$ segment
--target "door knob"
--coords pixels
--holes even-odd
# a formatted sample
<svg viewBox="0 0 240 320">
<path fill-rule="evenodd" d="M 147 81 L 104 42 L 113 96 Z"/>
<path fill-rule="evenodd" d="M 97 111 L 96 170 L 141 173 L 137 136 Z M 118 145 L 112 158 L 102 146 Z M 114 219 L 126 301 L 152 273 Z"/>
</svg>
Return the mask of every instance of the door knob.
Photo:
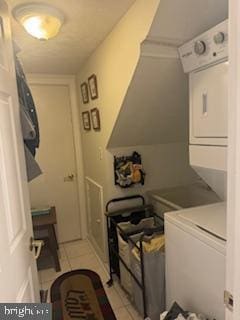
<svg viewBox="0 0 240 320">
<path fill-rule="evenodd" d="M 74 180 L 74 174 L 69 174 L 69 175 L 64 177 L 64 182 L 70 182 Z"/>
<path fill-rule="evenodd" d="M 44 245 L 44 241 L 42 240 L 35 240 L 32 236 L 30 239 L 30 251 L 36 250 L 35 251 L 35 253 L 34 258 L 37 259 L 39 258 L 41 250 Z"/>
</svg>

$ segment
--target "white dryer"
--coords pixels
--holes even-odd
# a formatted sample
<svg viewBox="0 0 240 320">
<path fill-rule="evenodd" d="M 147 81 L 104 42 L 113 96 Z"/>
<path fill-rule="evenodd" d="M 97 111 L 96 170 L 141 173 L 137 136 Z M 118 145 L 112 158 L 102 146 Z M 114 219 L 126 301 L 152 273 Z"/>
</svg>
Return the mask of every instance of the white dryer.
<svg viewBox="0 0 240 320">
<path fill-rule="evenodd" d="M 214 204 L 181 210 L 165 214 L 166 257 L 166 292 L 167 308 L 169 309 L 173 302 L 176 301 L 185 309 L 193 312 L 205 314 L 210 320 L 224 320 L 225 259 L 226 251 L 226 204 L 222 202 Z"/>
<path fill-rule="evenodd" d="M 189 158 L 190 164 L 203 180 L 218 194 L 221 199 L 226 200 L 227 167 L 228 121 L 228 53 L 228 19 L 219 24 L 180 47 L 179 52 L 183 66 L 184 72 L 189 73 Z"/>
</svg>

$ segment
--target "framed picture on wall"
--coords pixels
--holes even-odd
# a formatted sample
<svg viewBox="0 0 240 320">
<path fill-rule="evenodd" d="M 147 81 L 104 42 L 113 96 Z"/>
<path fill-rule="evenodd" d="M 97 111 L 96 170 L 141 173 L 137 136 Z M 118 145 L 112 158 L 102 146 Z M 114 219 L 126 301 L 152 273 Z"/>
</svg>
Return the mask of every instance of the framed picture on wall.
<svg viewBox="0 0 240 320">
<path fill-rule="evenodd" d="M 82 100 L 84 104 L 88 103 L 89 101 L 89 99 L 88 86 L 86 82 L 85 82 L 81 84 L 81 88 Z"/>
<path fill-rule="evenodd" d="M 91 130 L 91 126 L 90 115 L 89 111 L 84 111 L 86 112 L 82 112 L 82 114 L 83 126 L 84 130 L 88 131 Z"/>
<path fill-rule="evenodd" d="M 93 100 L 98 98 L 98 91 L 97 82 L 97 78 L 95 74 L 91 75 L 88 79 L 89 91 L 90 91 L 91 99 Z"/>
<path fill-rule="evenodd" d="M 100 117 L 99 110 L 96 108 L 92 109 L 91 110 L 92 125 L 94 130 L 100 130 L 101 128 L 100 121 Z"/>
</svg>

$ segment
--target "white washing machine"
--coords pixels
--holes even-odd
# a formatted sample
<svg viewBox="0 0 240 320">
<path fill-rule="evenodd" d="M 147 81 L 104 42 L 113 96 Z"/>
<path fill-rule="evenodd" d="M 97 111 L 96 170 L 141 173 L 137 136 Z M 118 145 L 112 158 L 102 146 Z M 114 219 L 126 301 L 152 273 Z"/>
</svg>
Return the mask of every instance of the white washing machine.
<svg viewBox="0 0 240 320">
<path fill-rule="evenodd" d="M 182 308 L 198 313 L 203 313 L 211 320 L 224 320 L 224 309 L 225 269 L 226 241 L 226 204 L 222 202 L 214 204 L 181 210 L 165 214 L 166 259 L 166 292 L 167 308 L 169 308 L 175 300 Z"/>
</svg>

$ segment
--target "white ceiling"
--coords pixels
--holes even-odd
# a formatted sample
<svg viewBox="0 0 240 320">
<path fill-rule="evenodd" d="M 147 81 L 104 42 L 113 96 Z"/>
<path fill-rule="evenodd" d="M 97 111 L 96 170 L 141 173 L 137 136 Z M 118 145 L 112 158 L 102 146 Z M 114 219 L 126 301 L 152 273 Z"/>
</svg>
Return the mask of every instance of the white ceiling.
<svg viewBox="0 0 240 320">
<path fill-rule="evenodd" d="M 58 36 L 48 41 L 40 41 L 35 39 L 26 33 L 22 27 L 12 18 L 13 37 L 21 49 L 20 57 L 23 63 L 26 72 L 37 73 L 68 74 L 76 74 L 85 60 L 112 30 L 114 26 L 126 12 L 135 0 L 78 0 L 45 0 L 40 2 L 48 3 L 62 11 L 65 16 L 65 22 Z M 7 0 L 11 9 L 20 3 L 34 2 L 38 1 L 26 0 Z"/>
</svg>

